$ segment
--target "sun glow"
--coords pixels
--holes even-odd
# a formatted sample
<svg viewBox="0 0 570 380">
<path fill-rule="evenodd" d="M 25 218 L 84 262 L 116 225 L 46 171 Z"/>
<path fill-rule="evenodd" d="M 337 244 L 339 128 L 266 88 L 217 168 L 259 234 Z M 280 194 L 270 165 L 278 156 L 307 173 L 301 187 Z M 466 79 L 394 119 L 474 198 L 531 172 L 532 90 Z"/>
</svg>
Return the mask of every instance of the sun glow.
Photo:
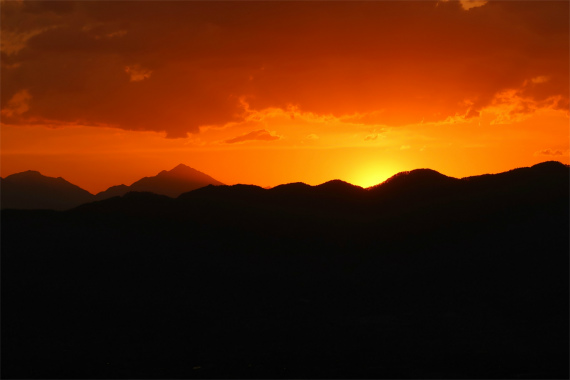
<svg viewBox="0 0 570 380">
<path fill-rule="evenodd" d="M 384 181 L 400 171 L 393 166 L 388 164 L 385 165 L 381 164 L 377 164 L 375 165 L 364 165 L 356 169 L 351 177 L 348 178 L 347 182 L 360 186 L 364 188 L 374 186 Z"/>
</svg>

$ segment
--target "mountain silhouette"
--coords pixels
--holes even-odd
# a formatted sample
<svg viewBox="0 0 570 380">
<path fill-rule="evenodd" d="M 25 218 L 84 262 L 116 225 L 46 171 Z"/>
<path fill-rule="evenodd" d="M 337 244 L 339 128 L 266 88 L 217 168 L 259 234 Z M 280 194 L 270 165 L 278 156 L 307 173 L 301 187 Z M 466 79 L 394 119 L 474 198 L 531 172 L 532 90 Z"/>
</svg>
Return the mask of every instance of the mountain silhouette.
<svg viewBox="0 0 570 380">
<path fill-rule="evenodd" d="M 100 200 L 119 196 L 119 197 L 124 195 L 130 191 L 132 191 L 129 186 L 122 184 L 118 185 L 112 186 L 105 190 L 96 194 L 94 199 L 96 200 Z"/>
<path fill-rule="evenodd" d="M 495 174 L 456 179 L 425 169 L 402 173 L 369 190 L 335 180 L 316 186 L 297 183 L 266 189 L 253 185 L 205 186 L 174 198 L 147 192 L 131 192 L 64 211 L 4 209 L 0 214 L 2 267 L 2 371 L 5 378 L 547 378 L 568 378 L 569 334 L 569 167 L 555 161 Z"/>
<path fill-rule="evenodd" d="M 323 192 L 332 192 L 340 194 L 342 193 L 347 194 L 362 194 L 364 189 L 362 187 L 351 184 L 341 180 L 331 180 L 316 186 L 316 188 Z"/>
<path fill-rule="evenodd" d="M 502 173 L 469 177 L 460 179 L 449 177 L 430 169 L 420 169 L 399 173 L 380 184 L 366 189 L 336 179 L 313 187 L 301 182 L 281 185 L 268 189 L 252 185 L 215 186 L 209 185 L 182 194 L 173 202 L 169 203 L 170 213 L 183 215 L 190 212 L 205 218 L 211 218 L 213 213 L 226 216 L 232 214 L 228 211 L 236 207 L 235 213 L 255 211 L 264 213 L 281 212 L 292 214 L 330 215 L 334 218 L 345 218 L 347 213 L 368 219 L 377 213 L 399 217 L 409 212 L 416 214 L 417 208 L 429 209 L 436 213 L 439 207 L 451 208 L 450 204 L 461 203 L 463 208 L 476 204 L 482 207 L 485 202 L 494 202 L 491 207 L 499 207 L 497 202 L 501 201 L 503 208 L 514 202 L 534 199 L 539 194 L 550 196 L 558 195 L 568 176 L 568 167 L 558 162 L 547 162 L 528 168 L 521 168 Z M 126 211 L 120 200 L 113 199 L 109 204 L 102 202 L 82 205 L 78 210 L 91 211 L 104 210 L 111 213 L 114 206 Z M 141 199 L 140 203 L 128 202 L 130 209 L 138 214 L 147 211 L 151 214 L 151 206 Z M 471 211 L 475 214 L 479 212 L 476 206 Z M 160 213 L 168 212 L 160 207 Z"/>
<path fill-rule="evenodd" d="M 114 186 L 102 192 L 96 194 L 95 199 L 100 200 L 116 196 L 121 196 L 131 191 L 144 192 L 150 192 L 171 197 L 177 197 L 182 193 L 197 189 L 209 185 L 223 185 L 222 183 L 207 175 L 183 164 L 180 164 L 169 171 L 164 170 L 153 177 L 145 177 L 135 182 L 129 186 L 124 185 Z"/>
<path fill-rule="evenodd" d="M 446 176 L 434 170 L 428 169 L 417 169 L 411 171 L 401 172 L 391 177 L 382 183 L 378 185 L 368 188 L 368 190 L 373 196 L 386 199 L 399 198 L 411 198 L 418 200 L 442 196 L 455 189 L 460 182 L 458 179 Z"/>
<path fill-rule="evenodd" d="M 89 202 L 98 201 L 115 197 L 120 197 L 130 192 L 152 193 L 172 197 L 176 197 L 183 193 L 209 185 L 223 185 L 222 183 L 203 173 L 181 164 L 169 171 L 164 170 L 154 177 L 145 177 L 128 186 L 123 184 L 111 187 L 104 191 L 94 195 L 76 185 L 70 183 L 61 177 L 55 178 L 44 176 L 39 172 L 30 170 L 25 172 L 17 173 L 0 180 L 1 186 L 1 209 L 38 209 L 67 210 Z"/>
<path fill-rule="evenodd" d="M 315 186 L 311 186 L 300 182 L 280 185 L 271 188 L 243 185 L 226 186 L 209 176 L 185 165 L 181 164 L 169 171 L 164 170 L 154 177 L 145 177 L 128 186 L 124 185 L 113 186 L 95 196 L 61 178 L 46 177 L 35 171 L 29 171 L 12 175 L 2 180 L 2 208 L 41 209 L 66 210 L 87 203 L 122 196 L 130 192 L 154 193 L 174 198 L 197 189 L 203 188 L 203 192 L 184 196 L 183 200 L 224 196 L 230 203 L 233 198 L 260 203 L 277 203 L 281 202 L 281 206 L 290 206 L 312 208 L 319 207 L 328 209 L 325 200 L 335 199 L 346 207 L 353 207 L 355 202 L 360 204 L 366 200 L 371 200 L 378 207 L 384 207 L 383 212 L 398 209 L 402 211 L 428 199 L 445 201 L 445 197 L 450 196 L 455 197 L 484 192 L 498 193 L 503 189 L 509 189 L 513 186 L 523 186 L 527 193 L 533 189 L 546 186 L 553 174 L 564 172 L 568 166 L 555 161 L 549 161 L 535 165 L 529 168 L 518 168 L 502 173 L 467 177 L 460 179 L 449 177 L 430 169 L 419 169 L 398 173 L 382 183 L 365 189 L 339 180 L 334 180 Z M 110 208 L 99 204 L 95 207 Z"/>
<path fill-rule="evenodd" d="M 69 182 L 62 178 L 47 177 L 36 171 L 28 171 L 14 174 L 1 179 L 1 205 L 2 209 L 44 209 L 63 210 L 72 208 L 87 202 L 93 201 L 93 195 L 87 191 Z"/>
</svg>

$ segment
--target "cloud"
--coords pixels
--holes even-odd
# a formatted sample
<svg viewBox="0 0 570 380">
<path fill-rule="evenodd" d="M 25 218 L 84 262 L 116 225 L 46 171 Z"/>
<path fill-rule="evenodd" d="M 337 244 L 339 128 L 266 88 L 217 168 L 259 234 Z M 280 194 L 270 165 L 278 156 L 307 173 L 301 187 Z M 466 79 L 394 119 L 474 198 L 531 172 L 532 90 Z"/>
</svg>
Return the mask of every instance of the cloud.
<svg viewBox="0 0 570 380">
<path fill-rule="evenodd" d="M 167 2 L 2 2 L 1 25 L 2 58 L 1 109 L 24 87 L 34 101 L 15 123 L 28 123 L 32 120 L 47 120 L 63 123 L 80 122 L 91 125 L 107 125 L 128 130 L 164 131 L 169 138 L 186 137 L 188 133 L 199 133 L 201 126 L 222 126 L 232 122 L 242 122 L 256 111 L 285 109 L 294 104 L 302 113 L 290 113 L 296 122 L 301 115 L 311 115 L 318 120 L 350 118 L 351 127 L 378 125 L 393 127 L 423 122 L 439 122 L 460 114 L 468 118 L 491 106 L 496 107 L 497 95 L 511 89 L 520 89 L 519 97 L 538 107 L 551 104 L 545 99 L 559 99 L 555 107 L 562 108 L 568 104 L 569 44 L 568 2 L 495 2 L 467 1 L 430 2 Z M 239 101 L 248 99 L 249 111 L 244 110 Z M 458 104 L 457 99 L 471 99 L 473 104 Z"/>
<path fill-rule="evenodd" d="M 372 129 L 371 133 L 365 136 L 364 140 L 367 141 L 372 141 L 376 140 L 384 134 L 388 132 L 389 128 L 383 127 L 379 128 L 376 128 Z"/>
<path fill-rule="evenodd" d="M 133 82 L 142 81 L 142 80 L 150 78 L 152 71 L 143 68 L 139 65 L 133 65 L 131 66 L 127 66 L 125 67 L 125 71 L 130 77 L 130 81 Z"/>
<path fill-rule="evenodd" d="M 21 90 L 12 96 L 5 107 L 6 108 L 2 108 L 1 113 L 3 116 L 10 117 L 18 116 L 24 113 L 29 110 L 29 103 L 31 99 L 31 96 L 27 90 Z"/>
<path fill-rule="evenodd" d="M 409 145 L 402 145 L 400 148 L 400 150 L 407 150 L 411 148 L 411 146 Z"/>
<path fill-rule="evenodd" d="M 26 1 L 20 0 L 23 4 L 23 8 L 24 12 L 31 14 L 51 13 L 56 14 L 65 14 L 69 13 L 73 11 L 75 7 L 75 3 L 72 1 Z"/>
<path fill-rule="evenodd" d="M 468 10 L 473 8 L 480 7 L 488 3 L 488 0 L 460 0 L 460 3 L 462 7 L 464 10 Z"/>
<path fill-rule="evenodd" d="M 305 139 L 310 140 L 315 140 L 319 139 L 319 136 L 315 134 L 310 134 L 306 136 Z"/>
<path fill-rule="evenodd" d="M 469 119 L 473 118 L 481 116 L 480 115 L 480 111 L 475 110 L 471 108 L 469 109 L 468 109 L 464 117 L 465 119 Z"/>
<path fill-rule="evenodd" d="M 497 93 L 488 107 L 485 108 L 485 111 L 496 115 L 495 119 L 491 121 L 491 124 L 506 124 L 523 121 L 539 111 L 544 109 L 568 111 L 568 100 L 561 96 L 552 96 L 542 99 L 533 96 L 528 94 L 528 81 L 522 87 L 514 89 L 510 89 Z"/>
<path fill-rule="evenodd" d="M 120 30 L 116 31 L 109 33 L 108 33 L 104 36 L 108 38 L 122 37 L 127 34 L 127 31 L 125 30 Z"/>
<path fill-rule="evenodd" d="M 2 36 L 0 40 L 0 51 L 8 55 L 13 55 L 17 53 L 26 47 L 27 41 L 31 38 L 44 32 L 48 29 L 45 28 L 43 29 L 39 29 L 31 30 L 23 32 L 5 31 L 2 32 Z"/>
<path fill-rule="evenodd" d="M 270 141 L 279 140 L 281 137 L 273 134 L 265 129 L 261 129 L 244 134 L 225 141 L 227 143 L 231 144 L 235 143 L 239 143 L 247 141 L 255 141 L 253 140 L 262 141 Z"/>
<path fill-rule="evenodd" d="M 549 147 L 548 149 L 544 149 L 536 152 L 533 154 L 536 156 L 560 156 L 568 154 L 568 150 L 550 149 Z"/>
<path fill-rule="evenodd" d="M 537 84 L 549 82 L 548 81 L 551 79 L 547 76 L 538 76 L 530 79 L 533 84 Z"/>
</svg>

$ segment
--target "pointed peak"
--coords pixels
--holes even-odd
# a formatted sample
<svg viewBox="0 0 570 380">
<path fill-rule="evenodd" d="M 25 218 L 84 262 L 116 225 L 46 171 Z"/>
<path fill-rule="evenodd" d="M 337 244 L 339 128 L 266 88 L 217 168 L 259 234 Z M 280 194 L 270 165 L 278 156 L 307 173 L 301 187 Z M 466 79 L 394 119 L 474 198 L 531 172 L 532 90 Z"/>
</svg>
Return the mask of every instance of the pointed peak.
<svg viewBox="0 0 570 380">
<path fill-rule="evenodd" d="M 171 170 L 171 171 L 183 169 L 191 169 L 190 167 L 184 164 L 181 163 L 179 164 Z"/>
<path fill-rule="evenodd" d="M 176 175 L 185 175 L 199 173 L 198 171 L 184 164 L 180 164 L 168 171 L 167 170 L 163 170 L 160 174 Z"/>
</svg>

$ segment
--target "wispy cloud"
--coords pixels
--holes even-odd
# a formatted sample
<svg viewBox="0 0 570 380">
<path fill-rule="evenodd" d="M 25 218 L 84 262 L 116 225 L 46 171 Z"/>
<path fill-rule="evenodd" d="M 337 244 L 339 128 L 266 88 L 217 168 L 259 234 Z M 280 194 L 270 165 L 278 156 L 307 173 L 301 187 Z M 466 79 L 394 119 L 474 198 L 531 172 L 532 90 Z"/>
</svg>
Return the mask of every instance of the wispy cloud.
<svg viewBox="0 0 570 380">
<path fill-rule="evenodd" d="M 279 140 L 281 137 L 270 132 L 264 129 L 261 129 L 244 134 L 224 141 L 229 144 L 238 143 L 249 141 L 270 141 Z"/>
<path fill-rule="evenodd" d="M 488 1 L 486 0 L 460 0 L 461 5 L 464 10 L 468 10 L 473 8 L 480 7 L 488 3 Z"/>
<path fill-rule="evenodd" d="M 16 93 L 8 102 L 6 107 L 0 111 L 3 116 L 11 117 L 20 115 L 24 113 L 29 110 L 29 103 L 31 99 L 31 96 L 28 91 L 24 89 Z"/>
<path fill-rule="evenodd" d="M 534 155 L 537 156 L 562 156 L 566 154 L 568 154 L 568 150 L 552 149 L 548 148 L 535 152 Z"/>
</svg>

